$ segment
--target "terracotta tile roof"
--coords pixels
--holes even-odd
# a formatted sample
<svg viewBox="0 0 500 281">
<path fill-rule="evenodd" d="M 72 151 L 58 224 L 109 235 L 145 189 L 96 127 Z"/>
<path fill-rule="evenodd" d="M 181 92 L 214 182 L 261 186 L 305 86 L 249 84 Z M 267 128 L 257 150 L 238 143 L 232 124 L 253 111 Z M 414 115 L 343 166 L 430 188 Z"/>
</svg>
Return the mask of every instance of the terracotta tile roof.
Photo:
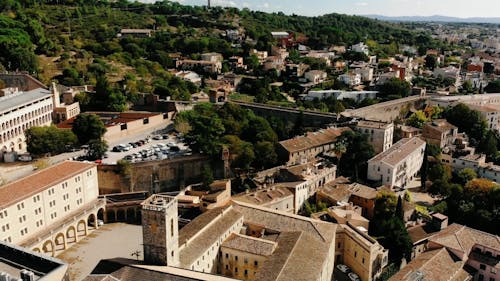
<svg viewBox="0 0 500 281">
<path fill-rule="evenodd" d="M 309 132 L 304 136 L 298 136 L 291 139 L 285 140 L 279 143 L 290 153 L 306 150 L 315 147 L 335 142 L 335 141 L 341 134 L 341 133 L 350 129 L 346 127 L 340 128 L 332 128 L 324 129 L 314 132 Z"/>
<path fill-rule="evenodd" d="M 248 203 L 258 205 L 265 205 L 274 203 L 278 201 L 284 200 L 288 198 L 293 198 L 293 193 L 285 187 L 276 184 L 268 188 L 254 191 L 247 194 L 244 193 L 233 197 L 234 200 Z"/>
<path fill-rule="evenodd" d="M 425 124 L 423 129 L 424 135 L 426 134 L 426 130 L 431 129 L 431 130 L 435 130 L 439 132 L 447 132 L 453 129 L 458 129 L 457 127 L 449 123 L 444 119 L 437 119 L 430 122 L 429 122 Z"/>
<path fill-rule="evenodd" d="M 249 236 L 233 233 L 229 238 L 222 243 L 222 247 L 230 248 L 233 249 L 262 256 L 270 256 L 274 251 L 278 243 L 264 239 L 256 238 Z"/>
<path fill-rule="evenodd" d="M 378 192 L 373 188 L 357 183 L 353 183 L 349 185 L 349 191 L 354 195 L 362 198 L 369 199 L 375 199 L 377 195 Z"/>
<path fill-rule="evenodd" d="M 185 268 L 189 268 L 193 262 L 220 238 L 223 233 L 227 231 L 242 218 L 242 214 L 231 207 L 225 208 L 219 208 L 205 212 L 208 213 L 216 213 L 216 217 L 207 224 L 204 224 L 206 217 L 204 217 L 202 223 L 196 220 L 200 217 L 197 218 L 180 230 L 179 236 L 180 254 L 180 265 Z M 181 237 L 187 237 L 183 232 L 184 228 L 189 227 L 192 223 L 197 229 L 196 235 L 189 240 L 181 240 Z M 209 214 L 211 218 L 213 214 Z M 239 229 L 234 230 L 239 232 Z"/>
<path fill-rule="evenodd" d="M 349 191 L 349 186 L 346 184 L 329 184 L 327 183 L 317 191 L 318 195 L 326 197 L 335 202 L 343 202 L 344 200 L 346 203 L 351 195 L 351 191 Z"/>
<path fill-rule="evenodd" d="M 410 154 L 423 145 L 425 145 L 425 141 L 424 141 L 417 137 L 411 138 L 404 138 L 399 141 L 392 146 L 387 150 L 377 155 L 367 162 L 372 162 L 377 161 L 384 162 L 389 165 L 394 167 L 398 164 Z"/>
<path fill-rule="evenodd" d="M 500 249 L 500 238 L 495 235 L 477 230 L 469 227 L 454 223 L 438 233 L 428 240 L 432 242 L 443 246 L 450 249 L 456 250 L 465 254 L 468 255 L 472 248 L 475 244 L 479 244 L 485 246 L 495 249 Z"/>
<path fill-rule="evenodd" d="M 361 128 L 367 128 L 380 129 L 384 129 L 388 128 L 393 125 L 392 123 L 388 123 L 379 121 L 363 120 L 361 120 L 357 123 L 356 127 Z"/>
<path fill-rule="evenodd" d="M 95 166 L 97 164 L 72 161 L 65 161 L 58 164 L 39 171 L 31 175 L 16 181 L 12 182 L 0 187 L 0 210 L 7 207 L 45 190 L 78 174 Z"/>
<path fill-rule="evenodd" d="M 421 241 L 424 239 L 428 238 L 437 233 L 432 226 L 425 224 L 421 224 L 407 229 L 408 233 L 409 236 L 413 243 L 416 243 Z"/>
<path fill-rule="evenodd" d="M 241 202 L 237 202 L 233 201 L 233 205 L 236 210 L 242 213 L 244 217 L 244 221 L 261 225 L 264 225 L 266 228 L 281 232 L 288 231 L 303 231 L 309 233 L 313 237 L 325 243 L 329 243 L 334 239 L 337 225 L 312 219 L 305 217 L 274 210 Z"/>
<path fill-rule="evenodd" d="M 179 244 L 182 244 L 189 240 L 193 237 L 201 230 L 214 220 L 220 215 L 221 215 L 223 211 L 229 208 L 229 205 L 224 207 L 218 207 L 204 213 L 197 217 L 192 221 L 182 228 L 179 232 Z"/>
<path fill-rule="evenodd" d="M 121 123 L 126 123 L 138 120 L 155 116 L 161 114 L 157 112 L 85 112 L 85 113 L 98 115 L 105 125 L 107 127 L 115 126 Z M 74 117 L 63 122 L 57 125 L 60 128 L 72 128 L 74 121 L 76 117 Z"/>
<path fill-rule="evenodd" d="M 328 253 L 324 248 L 324 244 L 305 232 L 282 232 L 278 238 L 278 247 L 274 253 L 268 259 L 259 270 L 255 276 L 255 280 L 266 281 L 285 281 L 293 280 L 297 281 L 304 280 L 318 280 L 320 276 L 322 267 Z"/>
<path fill-rule="evenodd" d="M 453 280 L 457 280 L 456 277 L 463 276 L 463 262 L 457 259 L 444 248 L 439 249 L 426 252 L 420 255 L 409 263 L 402 269 L 390 278 L 389 281 L 410 281 L 417 280 L 418 276 L 423 278 L 419 280 L 446 281 Z M 466 278 L 461 280 L 467 280 Z"/>
</svg>

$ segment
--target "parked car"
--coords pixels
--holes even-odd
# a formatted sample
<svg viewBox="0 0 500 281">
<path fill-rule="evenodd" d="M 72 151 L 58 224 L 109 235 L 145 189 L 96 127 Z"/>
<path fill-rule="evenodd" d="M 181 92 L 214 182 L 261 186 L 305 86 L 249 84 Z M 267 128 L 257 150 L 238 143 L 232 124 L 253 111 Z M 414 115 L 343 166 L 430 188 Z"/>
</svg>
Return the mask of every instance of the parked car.
<svg viewBox="0 0 500 281">
<path fill-rule="evenodd" d="M 359 281 L 361 280 L 357 274 L 352 272 L 351 271 L 348 275 L 349 279 L 352 281 Z"/>
<path fill-rule="evenodd" d="M 346 273 L 350 271 L 349 267 L 343 264 L 338 264 L 336 267 L 338 270 L 344 273 Z"/>
<path fill-rule="evenodd" d="M 169 136 L 167 134 L 163 134 L 162 137 L 164 139 L 168 139 Z"/>
<path fill-rule="evenodd" d="M 160 135 L 156 135 L 154 136 L 153 137 L 154 140 L 160 140 L 164 138 Z"/>
</svg>

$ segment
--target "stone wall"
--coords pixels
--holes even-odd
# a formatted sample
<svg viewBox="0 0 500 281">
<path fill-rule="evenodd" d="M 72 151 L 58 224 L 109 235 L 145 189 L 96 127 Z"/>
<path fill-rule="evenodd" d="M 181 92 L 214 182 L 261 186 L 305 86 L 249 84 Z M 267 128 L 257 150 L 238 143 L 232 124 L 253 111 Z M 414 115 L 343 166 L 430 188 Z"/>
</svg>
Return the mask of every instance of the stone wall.
<svg viewBox="0 0 500 281">
<path fill-rule="evenodd" d="M 98 165 L 98 174 L 100 194 L 104 194 L 124 192 L 146 191 L 150 193 L 155 193 L 165 191 L 177 191 L 180 187 L 199 182 L 200 181 L 204 165 L 209 164 L 210 161 L 208 157 L 200 155 L 193 155 L 193 156 L 164 160 L 152 161 L 132 164 L 132 168 L 129 175 L 122 175 L 115 172 L 117 165 Z M 217 169 L 216 174 L 221 173 Z"/>
</svg>

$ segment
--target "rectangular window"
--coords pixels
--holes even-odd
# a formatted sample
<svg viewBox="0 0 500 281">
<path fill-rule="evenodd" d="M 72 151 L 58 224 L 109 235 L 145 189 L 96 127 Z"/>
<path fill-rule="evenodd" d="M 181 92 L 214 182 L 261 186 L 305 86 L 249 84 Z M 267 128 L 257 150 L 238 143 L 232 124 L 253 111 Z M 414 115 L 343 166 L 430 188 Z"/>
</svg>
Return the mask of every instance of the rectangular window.
<svg viewBox="0 0 500 281">
<path fill-rule="evenodd" d="M 174 221 L 172 218 L 170 222 L 171 228 L 171 237 L 175 236 L 174 235 Z"/>
<path fill-rule="evenodd" d="M 258 261 L 254 261 L 254 266 L 257 267 L 258 265 Z"/>
<path fill-rule="evenodd" d="M 480 268 L 481 270 L 485 270 L 486 269 L 486 265 L 484 264 L 480 264 Z"/>
</svg>

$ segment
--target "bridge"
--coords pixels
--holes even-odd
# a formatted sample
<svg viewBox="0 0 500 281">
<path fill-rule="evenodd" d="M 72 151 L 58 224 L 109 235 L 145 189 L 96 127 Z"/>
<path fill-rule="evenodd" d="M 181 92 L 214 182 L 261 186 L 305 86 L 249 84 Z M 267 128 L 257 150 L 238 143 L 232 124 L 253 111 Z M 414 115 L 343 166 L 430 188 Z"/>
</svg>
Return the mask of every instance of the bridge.
<svg viewBox="0 0 500 281">
<path fill-rule="evenodd" d="M 327 124 L 335 123 L 339 117 L 337 114 L 308 110 L 302 110 L 295 108 L 286 107 L 255 103 L 246 102 L 230 100 L 229 102 L 240 105 L 242 107 L 250 109 L 257 115 L 265 117 L 276 117 L 293 122 L 302 114 L 303 118 L 304 126 L 309 127 L 321 127 Z"/>
</svg>

